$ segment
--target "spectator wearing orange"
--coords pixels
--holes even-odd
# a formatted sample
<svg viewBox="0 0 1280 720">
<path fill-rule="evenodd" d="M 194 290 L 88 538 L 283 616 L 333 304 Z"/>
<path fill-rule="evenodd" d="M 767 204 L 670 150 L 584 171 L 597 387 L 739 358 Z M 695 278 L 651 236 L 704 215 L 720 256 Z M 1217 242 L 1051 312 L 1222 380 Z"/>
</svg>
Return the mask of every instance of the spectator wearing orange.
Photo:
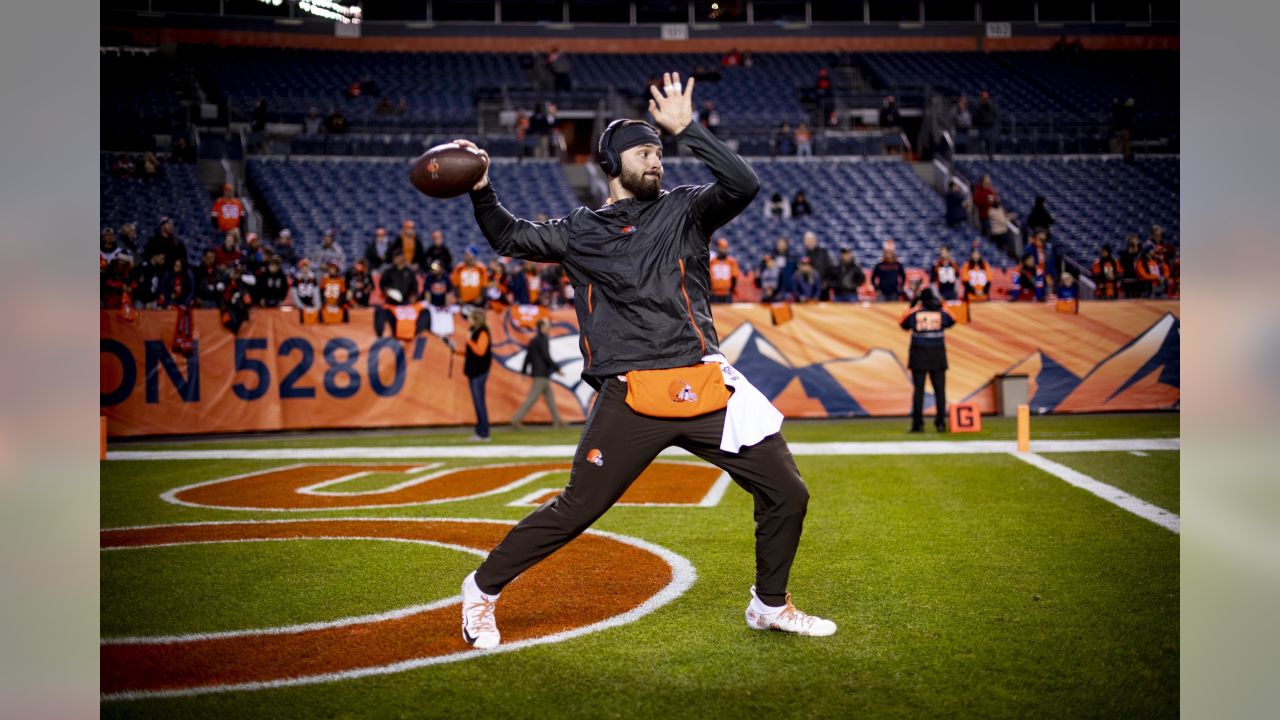
<svg viewBox="0 0 1280 720">
<path fill-rule="evenodd" d="M 476 259 L 478 249 L 472 244 L 465 249 L 463 261 L 456 266 L 452 272 L 451 279 L 458 301 L 462 304 L 483 307 L 486 301 L 485 291 L 489 283 L 489 273 L 485 266 Z"/>
<path fill-rule="evenodd" d="M 404 257 L 406 264 L 415 272 L 420 272 L 422 268 L 428 266 L 425 257 L 425 252 L 420 241 L 416 238 L 416 230 L 414 220 L 405 220 L 402 224 L 398 242 L 394 250 L 400 252 Z"/>
<path fill-rule="evenodd" d="M 348 305 L 347 292 L 347 284 L 340 267 L 334 262 L 329 262 L 325 267 L 325 274 L 319 283 L 319 294 L 321 302 L 321 322 L 326 323 L 339 323 L 348 321 L 346 310 Z"/>
<path fill-rule="evenodd" d="M 729 254 L 729 246 L 727 238 L 719 237 L 716 243 L 716 250 L 712 253 L 709 263 L 710 287 L 711 292 L 710 303 L 731 303 L 736 286 L 741 273 L 737 260 Z"/>
<path fill-rule="evenodd" d="M 1092 265 L 1091 270 L 1092 277 L 1096 285 L 1095 298 L 1100 299 L 1116 299 L 1119 295 L 1122 270 L 1119 262 L 1113 257 L 1110 245 L 1104 243 L 1100 250 L 1099 256 Z"/>
<path fill-rule="evenodd" d="M 939 255 L 930 272 L 930 280 L 940 298 L 945 301 L 956 300 L 958 296 L 957 285 L 960 279 L 960 268 L 951 256 L 949 248 L 944 245 L 939 248 Z"/>
<path fill-rule="evenodd" d="M 970 302 L 980 302 L 987 301 L 990 296 L 990 267 L 983 257 L 979 249 L 975 247 L 972 251 L 969 260 L 961 267 L 961 276 L 964 286 L 966 299 Z"/>
<path fill-rule="evenodd" d="M 512 274 L 507 284 L 508 289 L 513 305 L 535 305 L 539 303 L 541 292 L 541 278 L 538 272 L 536 264 L 531 261 L 526 261 L 520 271 Z"/>
<path fill-rule="evenodd" d="M 225 183 L 222 187 L 222 195 L 214 202 L 211 213 L 211 222 L 218 231 L 225 233 L 235 229 L 240 229 L 247 213 L 241 200 L 233 195 L 233 186 Z"/>
<path fill-rule="evenodd" d="M 467 378 L 476 417 L 475 432 L 470 439 L 475 442 L 489 442 L 490 428 L 485 393 L 487 381 L 492 363 L 491 337 L 487 325 L 486 313 L 481 309 L 472 309 L 467 316 L 470 322 L 470 335 L 464 348 L 458 349 L 451 339 L 447 341 L 457 354 L 465 355 L 464 374 Z"/>
<path fill-rule="evenodd" d="M 1168 268 L 1160 258 L 1156 248 L 1152 247 L 1144 250 L 1136 264 L 1137 276 L 1142 288 L 1143 297 L 1164 298 L 1167 292 Z"/>
</svg>

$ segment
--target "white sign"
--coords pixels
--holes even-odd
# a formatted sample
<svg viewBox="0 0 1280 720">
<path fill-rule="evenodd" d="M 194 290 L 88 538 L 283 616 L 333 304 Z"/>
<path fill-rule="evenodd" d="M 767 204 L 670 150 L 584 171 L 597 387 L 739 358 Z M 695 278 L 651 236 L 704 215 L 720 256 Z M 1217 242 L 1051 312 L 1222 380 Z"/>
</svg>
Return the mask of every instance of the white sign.
<svg viewBox="0 0 1280 720">
<path fill-rule="evenodd" d="M 986 38 L 1009 38 L 1012 36 L 1011 23 L 1005 22 L 988 22 L 986 25 Z"/>
<path fill-rule="evenodd" d="M 677 40 L 679 41 L 688 40 L 688 36 L 689 28 L 687 24 L 663 24 L 661 27 L 661 38 L 664 40 Z"/>
</svg>

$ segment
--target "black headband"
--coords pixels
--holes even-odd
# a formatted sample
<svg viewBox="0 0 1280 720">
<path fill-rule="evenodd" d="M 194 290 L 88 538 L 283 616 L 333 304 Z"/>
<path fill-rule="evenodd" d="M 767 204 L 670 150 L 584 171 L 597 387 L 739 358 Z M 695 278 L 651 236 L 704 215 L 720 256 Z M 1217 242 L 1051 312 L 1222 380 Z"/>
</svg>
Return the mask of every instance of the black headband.
<svg viewBox="0 0 1280 720">
<path fill-rule="evenodd" d="M 619 155 L 626 150 L 644 144 L 650 144 L 662 146 L 658 135 L 648 124 L 634 124 L 622 127 L 614 131 L 610 138 L 610 148 Z"/>
</svg>

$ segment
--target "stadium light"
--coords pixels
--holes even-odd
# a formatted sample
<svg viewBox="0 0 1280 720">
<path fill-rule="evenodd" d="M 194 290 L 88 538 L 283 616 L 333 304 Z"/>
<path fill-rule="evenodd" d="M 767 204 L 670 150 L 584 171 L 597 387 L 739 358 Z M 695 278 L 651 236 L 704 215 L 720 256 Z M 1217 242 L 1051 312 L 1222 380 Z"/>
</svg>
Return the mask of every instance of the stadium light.
<svg viewBox="0 0 1280 720">
<path fill-rule="evenodd" d="M 357 24 L 361 23 L 362 8 L 355 6 L 348 6 L 332 0 L 297 0 L 297 7 L 307 13 L 346 24 Z M 283 4 L 284 0 L 258 0 L 271 6 L 279 6 Z"/>
</svg>

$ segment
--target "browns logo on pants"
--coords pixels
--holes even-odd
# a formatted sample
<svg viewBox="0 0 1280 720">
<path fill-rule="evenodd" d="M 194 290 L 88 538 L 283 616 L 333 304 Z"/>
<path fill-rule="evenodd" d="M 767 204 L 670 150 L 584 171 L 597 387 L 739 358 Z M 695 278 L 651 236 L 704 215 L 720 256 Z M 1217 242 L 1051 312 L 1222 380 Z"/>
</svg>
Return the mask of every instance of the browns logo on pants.
<svg viewBox="0 0 1280 720">
<path fill-rule="evenodd" d="M 726 409 L 690 418 L 661 418 L 638 414 L 626 404 L 627 384 L 613 378 L 605 381 L 587 420 L 573 462 L 569 483 L 564 491 L 526 517 L 496 547 L 476 572 L 476 584 L 486 593 L 497 594 L 511 580 L 582 533 L 623 495 L 632 483 L 666 446 L 680 447 L 728 472 L 733 481 L 753 495 L 756 526 L 756 593 L 764 600 L 780 606 L 785 602 L 787 578 L 799 542 L 809 495 L 781 432 L 735 454 L 720 449 Z"/>
</svg>

